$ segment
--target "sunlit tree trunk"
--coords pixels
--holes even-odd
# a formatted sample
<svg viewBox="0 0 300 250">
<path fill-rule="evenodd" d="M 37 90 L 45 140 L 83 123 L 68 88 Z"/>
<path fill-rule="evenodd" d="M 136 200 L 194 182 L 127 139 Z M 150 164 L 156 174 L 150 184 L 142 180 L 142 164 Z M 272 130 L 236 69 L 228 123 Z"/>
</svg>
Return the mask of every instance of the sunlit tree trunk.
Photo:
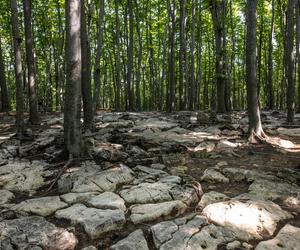
<svg viewBox="0 0 300 250">
<path fill-rule="evenodd" d="M 249 141 L 254 142 L 257 138 L 262 140 L 265 136 L 263 131 L 261 122 L 259 105 L 258 100 L 257 86 L 256 69 L 256 22 L 257 16 L 256 14 L 257 0 L 247 0 L 246 13 L 247 30 L 246 41 L 246 73 L 247 95 L 247 100 L 249 123 L 249 135 L 250 133 Z"/>
<path fill-rule="evenodd" d="M 17 4 L 16 0 L 11 0 L 11 17 L 13 37 L 14 57 L 15 70 L 16 90 L 16 118 L 17 136 L 22 137 L 24 130 L 24 121 L 23 114 L 24 110 L 23 87 L 23 78 L 22 59 L 21 44 L 22 40 L 20 36 L 19 30 L 18 13 Z"/>
<path fill-rule="evenodd" d="M 80 120 L 81 114 L 81 43 L 80 35 L 81 36 L 81 0 L 66 0 L 66 39 L 66 78 L 65 98 L 64 119 L 64 132 L 65 146 L 70 158 L 76 158 L 80 157 L 81 151 L 81 124 Z"/>
<path fill-rule="evenodd" d="M 25 37 L 26 43 L 25 41 L 26 48 L 26 55 L 28 79 L 28 86 L 29 92 L 28 90 L 29 98 L 29 111 L 30 111 L 29 115 L 29 119 L 32 124 L 38 124 L 39 122 L 38 105 L 36 89 L 36 80 L 35 63 L 33 51 L 32 26 L 31 28 L 31 1 L 29 0 L 23 0 L 24 16 Z"/>
</svg>

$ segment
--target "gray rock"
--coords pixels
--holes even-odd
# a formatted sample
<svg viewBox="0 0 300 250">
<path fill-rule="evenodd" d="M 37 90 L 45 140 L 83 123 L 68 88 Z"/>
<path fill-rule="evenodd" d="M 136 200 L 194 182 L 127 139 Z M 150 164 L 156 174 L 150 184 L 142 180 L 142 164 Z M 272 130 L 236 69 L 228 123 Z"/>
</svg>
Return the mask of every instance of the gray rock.
<svg viewBox="0 0 300 250">
<path fill-rule="evenodd" d="M 281 221 L 292 218 L 293 216 L 287 212 L 282 210 L 279 206 L 274 203 L 270 201 L 253 201 L 249 200 L 243 203 L 237 200 L 230 200 L 232 201 L 227 201 L 216 203 L 209 205 L 203 210 L 203 214 L 210 220 L 219 225 L 228 227 L 232 229 L 236 234 L 238 239 L 247 241 L 253 239 L 262 239 L 265 237 L 272 236 L 276 229 L 277 224 Z"/>
<path fill-rule="evenodd" d="M 214 182 L 229 183 L 229 179 L 226 177 L 221 173 L 214 168 L 209 168 L 205 170 L 201 178 L 201 180 L 214 183 Z"/>
<path fill-rule="evenodd" d="M 125 211 L 126 209 L 125 203 L 123 199 L 121 197 L 114 193 L 110 192 L 105 192 L 101 194 L 96 196 L 95 196 L 88 200 L 86 202 L 87 205 L 102 209 L 119 209 Z"/>
<path fill-rule="evenodd" d="M 157 163 L 153 163 L 155 164 L 151 164 L 151 168 L 162 170 L 163 170 L 167 167 L 163 164 Z"/>
<path fill-rule="evenodd" d="M 118 209 L 113 210 L 107 209 L 106 210 L 93 208 L 88 208 L 81 204 L 77 204 L 65 209 L 57 211 L 54 216 L 59 219 L 66 219 L 70 220 L 74 224 L 81 224 L 91 239 L 95 239 L 105 233 L 121 229 L 125 223 L 125 219 L 124 212 Z"/>
<path fill-rule="evenodd" d="M 20 161 L 11 161 L 6 165 L 2 166 L 0 169 L 0 186 L 4 189 L 11 191 L 22 192 L 27 192 L 34 193 L 38 189 L 45 185 L 44 175 L 47 173 L 44 170 L 45 163 L 40 161 L 36 161 L 28 162 L 25 160 Z"/>
<path fill-rule="evenodd" d="M 213 191 L 210 191 L 210 192 L 203 194 L 203 195 L 199 203 L 198 202 L 198 207 L 199 209 L 203 209 L 207 206 L 214 203 L 218 203 L 217 202 L 229 200 L 230 198 L 224 194 Z"/>
<path fill-rule="evenodd" d="M 231 242 L 227 244 L 226 249 L 231 250 L 236 250 L 240 248 L 241 246 L 241 242 L 240 242 L 236 240 L 236 241 Z"/>
<path fill-rule="evenodd" d="M 83 250 L 99 250 L 94 246 L 89 246 L 82 249 Z"/>
<path fill-rule="evenodd" d="M 149 175 L 151 175 L 155 177 L 161 177 L 169 175 L 164 171 L 159 169 L 157 169 L 150 168 L 143 166 L 139 165 L 134 168 L 135 171 L 139 171 Z"/>
<path fill-rule="evenodd" d="M 126 166 L 121 164 L 120 166 L 107 170 L 101 172 L 97 171 L 92 171 L 85 174 L 78 175 L 77 180 L 75 180 L 72 191 L 75 192 L 98 192 L 113 191 L 116 189 L 117 185 L 126 184 L 130 183 L 134 179 L 134 175 L 133 171 Z"/>
<path fill-rule="evenodd" d="M 142 183 L 127 190 L 120 191 L 120 195 L 127 203 L 132 204 L 140 204 L 153 203 L 160 202 L 169 201 L 173 200 L 169 192 L 170 188 L 170 186 L 164 183 L 157 182 L 155 183 Z"/>
<path fill-rule="evenodd" d="M 155 204 L 151 204 L 135 205 L 131 207 L 131 214 L 130 218 L 133 223 L 137 224 L 145 222 L 153 221 L 159 218 L 163 218 L 166 219 L 177 216 L 185 212 L 187 208 L 187 206 L 181 201 L 174 200 L 176 201 L 171 201 Z"/>
<path fill-rule="evenodd" d="M 124 239 L 118 242 L 109 248 L 112 250 L 147 250 L 149 249 L 145 238 L 142 230 L 136 230 Z"/>
<path fill-rule="evenodd" d="M 77 240 L 73 234 L 61 228 L 58 228 L 54 225 L 46 221 L 44 218 L 36 216 L 32 216 L 13 220 L 7 220 L 0 222 L 0 249 L 6 250 L 21 249 L 36 249 L 34 250 L 42 249 L 57 250 L 55 249 L 64 250 L 71 250 L 76 248 Z"/>
<path fill-rule="evenodd" d="M 151 230 L 155 246 L 158 248 L 163 244 L 168 241 L 172 239 L 172 235 L 179 230 L 178 226 L 175 222 L 171 221 L 165 221 L 160 223 L 159 223 L 151 227 Z"/>
<path fill-rule="evenodd" d="M 42 216 L 48 216 L 52 214 L 56 211 L 60 209 L 64 208 L 68 206 L 68 204 L 60 200 L 59 196 L 51 196 L 49 197 L 36 198 L 32 199 L 26 200 L 18 204 L 12 208 L 11 209 L 15 210 L 15 211 L 27 213 L 34 214 Z"/>
<path fill-rule="evenodd" d="M 0 205 L 4 204 L 9 202 L 15 198 L 14 194 L 7 190 L 0 190 Z"/>
<path fill-rule="evenodd" d="M 255 249 L 258 250 L 298 250 L 300 245 L 300 228 L 287 224 L 282 228 L 276 236 L 276 237 L 270 240 L 261 242 L 258 245 Z"/>
<path fill-rule="evenodd" d="M 100 193 L 96 192 L 89 192 L 87 193 L 68 193 L 60 196 L 61 199 L 65 202 L 69 204 L 80 203 L 85 201 L 89 199 L 94 196 L 98 195 Z"/>
</svg>

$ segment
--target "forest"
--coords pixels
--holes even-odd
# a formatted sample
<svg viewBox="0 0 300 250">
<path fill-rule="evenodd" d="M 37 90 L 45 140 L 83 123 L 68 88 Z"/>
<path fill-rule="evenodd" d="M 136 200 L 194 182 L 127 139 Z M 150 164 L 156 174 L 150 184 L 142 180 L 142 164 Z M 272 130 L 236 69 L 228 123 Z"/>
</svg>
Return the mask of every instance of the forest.
<svg viewBox="0 0 300 250">
<path fill-rule="evenodd" d="M 300 243 L 300 0 L 47 0 L 0 0 L 0 250 L 24 249 L 71 250 L 75 249 L 148 250 L 250 249 L 261 250 L 299 250 Z"/>
</svg>

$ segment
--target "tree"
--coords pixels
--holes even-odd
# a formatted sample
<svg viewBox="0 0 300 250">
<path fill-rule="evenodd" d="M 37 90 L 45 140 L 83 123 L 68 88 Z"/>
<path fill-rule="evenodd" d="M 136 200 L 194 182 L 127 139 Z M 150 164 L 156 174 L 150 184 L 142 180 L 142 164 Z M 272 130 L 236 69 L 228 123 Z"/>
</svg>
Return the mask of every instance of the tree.
<svg viewBox="0 0 300 250">
<path fill-rule="evenodd" d="M 129 43 L 127 53 L 128 62 L 127 63 L 127 90 L 128 106 L 128 110 L 133 110 L 133 100 L 132 81 L 132 74 L 133 62 L 134 34 L 133 35 L 134 30 L 134 26 L 133 5 L 133 0 L 128 0 L 129 18 Z"/>
<path fill-rule="evenodd" d="M 80 120 L 81 112 L 81 51 L 81 41 L 80 37 L 81 33 L 81 0 L 67 0 L 65 5 L 66 25 L 66 78 L 65 98 L 64 121 L 64 134 L 65 146 L 70 158 L 78 158 L 81 153 L 81 124 Z"/>
<path fill-rule="evenodd" d="M 246 41 L 246 73 L 247 95 L 247 102 L 249 122 L 249 135 L 250 133 L 249 140 L 253 143 L 257 137 L 259 139 L 264 139 L 266 136 L 263 130 L 261 122 L 259 105 L 258 100 L 257 86 L 256 71 L 256 20 L 257 16 L 256 14 L 257 0 L 247 0 L 246 13 L 247 30 Z"/>
<path fill-rule="evenodd" d="M 16 0 L 12 0 L 10 1 L 11 5 L 11 19 L 13 36 L 14 58 L 15 77 L 16 85 L 16 118 L 17 136 L 21 138 L 23 136 L 24 130 L 24 121 L 23 114 L 24 110 L 23 95 L 23 78 L 22 59 L 22 55 L 21 44 L 22 40 L 19 31 L 18 13 Z"/>
<path fill-rule="evenodd" d="M 0 78 L 1 96 L 1 111 L 4 112 L 8 113 L 10 109 L 9 99 L 8 96 L 6 80 L 5 69 L 5 64 L 4 59 L 2 54 L 1 37 L 0 40 Z"/>
<path fill-rule="evenodd" d="M 87 130 L 93 130 L 93 119 L 94 115 L 93 108 L 93 101 L 91 89 L 91 59 L 90 44 L 87 32 L 86 25 L 86 20 L 85 1 L 81 0 L 81 49 L 82 67 L 81 78 L 82 98 L 83 102 L 84 124 L 84 128 Z"/>
<path fill-rule="evenodd" d="M 294 114 L 295 110 L 294 103 L 294 94 L 295 90 L 294 73 L 294 58 L 293 54 L 294 36 L 294 13 L 296 0 L 289 0 L 288 3 L 287 7 L 286 20 L 286 37 L 285 50 L 286 70 L 288 83 L 287 98 L 287 121 L 289 122 L 293 122 L 294 120 Z"/>
<path fill-rule="evenodd" d="M 32 26 L 31 28 L 31 2 L 33 1 L 27 0 L 23 0 L 24 16 L 25 38 L 26 52 L 27 70 L 28 74 L 28 78 L 27 83 L 28 81 L 29 107 L 30 107 L 29 120 L 32 124 L 38 124 L 39 122 L 38 105 L 36 89 L 36 80 L 35 63 L 33 51 Z"/>
</svg>

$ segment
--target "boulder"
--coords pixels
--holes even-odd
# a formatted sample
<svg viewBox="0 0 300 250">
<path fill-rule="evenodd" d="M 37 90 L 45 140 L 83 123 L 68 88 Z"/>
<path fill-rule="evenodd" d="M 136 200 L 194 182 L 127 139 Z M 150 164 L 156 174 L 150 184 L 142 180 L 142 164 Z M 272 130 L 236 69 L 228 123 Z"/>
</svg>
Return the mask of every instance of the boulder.
<svg viewBox="0 0 300 250">
<path fill-rule="evenodd" d="M 123 199 L 118 195 L 114 193 L 110 192 L 105 192 L 103 193 L 93 197 L 86 201 L 86 204 L 93 207 L 103 209 L 119 209 L 125 211 L 126 209 L 125 203 Z"/>
<path fill-rule="evenodd" d="M 136 230 L 125 238 L 121 240 L 109 248 L 112 250 L 147 250 L 149 249 L 147 243 L 142 230 Z"/>
<path fill-rule="evenodd" d="M 14 194 L 7 190 L 0 190 L 0 205 L 5 204 L 9 202 L 15 198 Z"/>
</svg>

